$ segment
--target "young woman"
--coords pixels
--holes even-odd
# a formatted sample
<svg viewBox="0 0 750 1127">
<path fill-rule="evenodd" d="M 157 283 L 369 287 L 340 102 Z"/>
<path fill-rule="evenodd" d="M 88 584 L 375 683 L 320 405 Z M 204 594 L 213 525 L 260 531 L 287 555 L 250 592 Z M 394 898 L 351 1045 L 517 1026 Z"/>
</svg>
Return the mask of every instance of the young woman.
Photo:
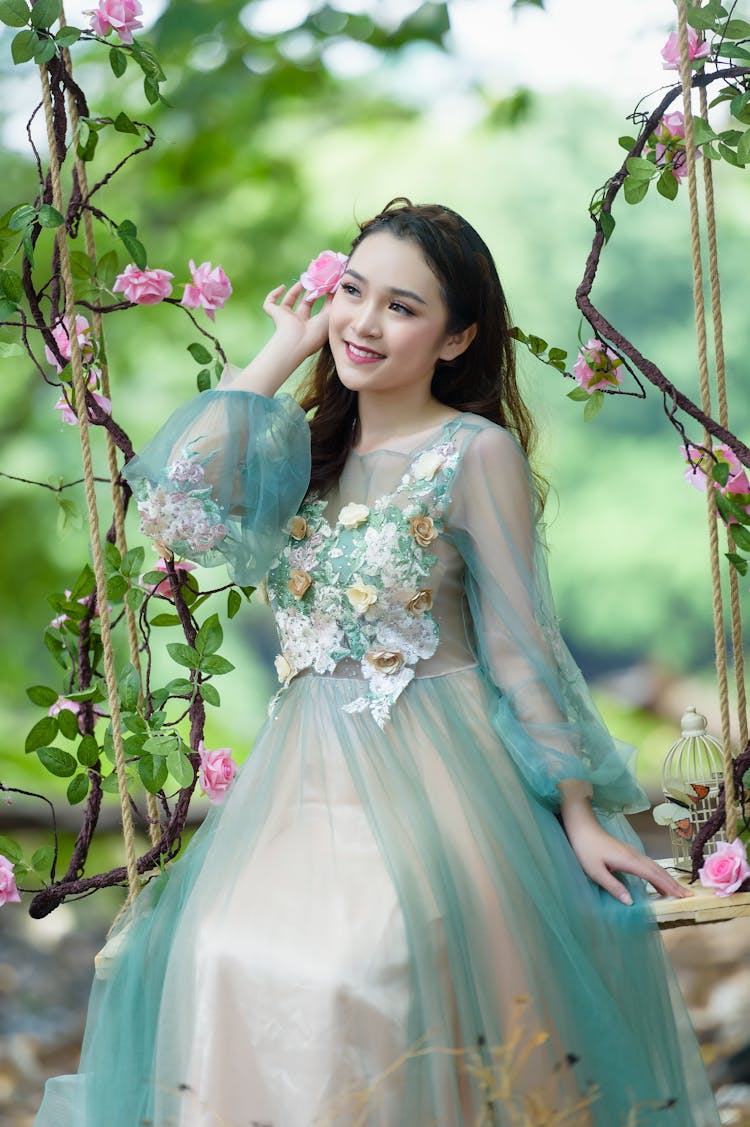
<svg viewBox="0 0 750 1127">
<path fill-rule="evenodd" d="M 148 534 L 204 565 L 224 561 L 241 584 L 265 582 L 281 640 L 276 665 L 281 684 L 266 724 L 223 806 L 211 812 L 182 858 L 140 896 L 127 922 L 120 953 L 107 978 L 95 984 L 79 1076 L 51 1081 L 36 1127 L 157 1127 L 367 1125 L 410 1127 L 551 1123 L 566 1109 L 569 1124 L 708 1127 L 719 1120 L 689 1022 L 644 899 L 643 878 L 665 895 L 685 894 L 642 850 L 623 815 L 647 804 L 626 763 L 628 750 L 608 734 L 557 627 L 547 580 L 541 524 L 543 485 L 528 469 L 535 428 L 517 390 L 507 307 L 490 251 L 471 226 L 451 209 L 396 200 L 360 229 L 336 292 L 315 314 L 299 283 L 270 292 L 264 306 L 276 329 L 254 361 L 180 409 L 127 469 Z M 320 352 L 299 400 L 275 394 L 302 362 Z"/>
</svg>

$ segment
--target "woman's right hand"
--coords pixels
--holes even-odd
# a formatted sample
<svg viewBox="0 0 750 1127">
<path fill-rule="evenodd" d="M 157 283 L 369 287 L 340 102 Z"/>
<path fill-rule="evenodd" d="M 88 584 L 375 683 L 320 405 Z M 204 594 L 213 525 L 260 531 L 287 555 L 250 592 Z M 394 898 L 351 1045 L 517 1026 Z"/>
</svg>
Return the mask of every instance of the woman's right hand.
<svg viewBox="0 0 750 1127">
<path fill-rule="evenodd" d="M 320 349 L 328 338 L 328 325 L 331 296 L 327 296 L 321 309 L 312 315 L 312 302 L 306 301 L 302 295 L 305 287 L 298 280 L 287 290 L 285 285 L 276 286 L 263 301 L 263 310 L 275 324 L 274 344 L 289 350 L 289 354 L 294 358 L 295 367 Z"/>
</svg>

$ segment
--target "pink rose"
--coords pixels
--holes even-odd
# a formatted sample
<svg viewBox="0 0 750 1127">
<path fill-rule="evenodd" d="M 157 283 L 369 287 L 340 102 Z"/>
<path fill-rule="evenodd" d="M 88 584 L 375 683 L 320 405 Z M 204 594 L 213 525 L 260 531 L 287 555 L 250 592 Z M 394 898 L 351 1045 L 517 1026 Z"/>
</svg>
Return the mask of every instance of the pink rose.
<svg viewBox="0 0 750 1127">
<path fill-rule="evenodd" d="M 192 277 L 192 284 L 187 284 L 181 302 L 185 307 L 198 308 L 203 307 L 212 321 L 215 319 L 215 310 L 222 308 L 232 293 L 232 287 L 228 278 L 220 266 L 213 268 L 208 260 L 196 268 L 194 261 L 190 259 L 189 265 Z"/>
<path fill-rule="evenodd" d="M 123 44 L 132 44 L 133 39 L 132 32 L 144 26 L 136 17 L 142 14 L 142 7 L 138 0 L 100 0 L 99 4 L 97 9 L 87 10 L 83 13 L 91 16 L 90 26 L 94 33 L 102 37 L 106 37 L 114 29 Z"/>
<path fill-rule="evenodd" d="M 144 583 L 144 587 L 151 590 L 153 594 L 161 595 L 168 599 L 172 600 L 172 594 L 168 576 L 166 579 L 157 584 L 150 585 Z M 180 572 L 187 573 L 194 570 L 196 565 L 186 561 L 181 561 L 175 564 L 175 568 L 179 579 L 184 582 L 184 578 L 180 576 Z M 167 562 L 162 558 L 149 570 L 167 572 Z"/>
<path fill-rule="evenodd" d="M 719 464 L 726 463 L 729 467 L 729 475 L 725 486 L 714 483 L 723 494 L 750 494 L 750 485 L 745 468 L 731 449 L 726 444 L 718 444 L 712 448 Z M 690 445 L 679 447 L 688 464 L 684 476 L 687 481 L 702 492 L 706 491 L 707 475 L 714 463 L 712 459 L 698 448 Z"/>
<path fill-rule="evenodd" d="M 76 334 L 84 362 L 89 362 L 95 356 L 95 345 L 91 337 L 91 328 L 86 317 L 81 315 L 76 315 Z M 62 356 L 69 361 L 71 354 L 70 340 L 66 324 L 61 320 L 52 330 L 52 335 Z M 45 345 L 45 355 L 48 362 L 53 365 L 59 374 L 62 369 L 49 347 Z"/>
<path fill-rule="evenodd" d="M 49 707 L 48 712 L 48 716 L 57 716 L 61 711 L 65 710 L 73 712 L 78 717 L 79 727 L 80 729 L 83 718 L 81 715 L 81 710 L 82 706 L 81 702 L 73 701 L 61 696 L 58 700 Z M 93 710 L 95 716 L 102 717 L 108 715 L 100 708 L 94 705 Z"/>
<path fill-rule="evenodd" d="M 69 621 L 69 616 L 65 613 L 61 613 L 60 615 L 52 619 L 50 623 L 51 627 L 60 629 L 64 622 Z M 91 596 L 85 596 L 77 600 L 78 603 L 88 607 L 90 599 L 95 598 L 93 592 Z M 71 595 L 71 590 L 65 589 L 64 593 L 66 598 L 69 599 Z M 98 614 L 98 610 L 94 613 Z"/>
<path fill-rule="evenodd" d="M 750 876 L 750 866 L 747 859 L 746 847 L 738 837 L 732 842 L 718 841 L 715 852 L 706 857 L 698 873 L 701 882 L 705 887 L 715 889 L 717 896 L 727 896 L 737 891 Z"/>
<path fill-rule="evenodd" d="M 201 739 L 198 748 L 200 758 L 199 779 L 199 784 L 211 803 L 216 804 L 223 802 L 230 785 L 239 768 L 232 757 L 232 751 L 228 748 L 221 748 L 213 750 L 206 749 Z"/>
<path fill-rule="evenodd" d="M 113 292 L 122 292 L 127 300 L 134 304 L 152 305 L 160 302 L 171 294 L 172 290 L 171 280 L 175 275 L 163 269 L 151 269 L 141 270 L 136 265 L 131 263 L 118 275 L 112 288 Z"/>
<path fill-rule="evenodd" d="M 675 111 L 662 117 L 654 133 L 655 142 L 653 148 L 657 166 L 662 167 L 671 163 L 671 170 L 680 183 L 687 172 L 685 144 L 685 124 L 683 114 L 679 111 Z M 701 158 L 702 154 L 697 150 L 696 157 Z"/>
<path fill-rule="evenodd" d="M 327 250 L 317 256 L 300 276 L 300 280 L 306 291 L 305 301 L 310 303 L 325 294 L 333 294 L 337 289 L 348 262 L 348 256 L 338 252 Z"/>
<path fill-rule="evenodd" d="M 0 906 L 13 902 L 18 903 L 21 899 L 17 888 L 14 873 L 14 864 L 7 859 L 4 855 L 0 854 Z"/>
<path fill-rule="evenodd" d="M 78 425 L 78 419 L 76 414 L 65 395 L 62 395 L 54 405 L 54 409 L 60 411 L 62 421 L 69 425 Z M 106 397 L 96 392 L 92 392 L 93 399 L 105 413 L 111 414 L 111 401 Z M 89 418 L 92 419 L 91 411 L 89 407 Z"/>
<path fill-rule="evenodd" d="M 661 51 L 663 61 L 663 69 L 678 69 L 680 54 L 678 32 L 672 32 L 669 36 Z M 698 32 L 693 28 L 688 28 L 688 47 L 690 60 L 703 59 L 709 55 L 710 49 L 707 42 L 698 43 Z"/>
<path fill-rule="evenodd" d="M 621 385 L 622 380 L 621 367 L 623 362 L 612 350 L 604 346 L 598 339 L 592 338 L 580 349 L 573 370 L 577 383 L 590 394 L 597 390 Z"/>
</svg>

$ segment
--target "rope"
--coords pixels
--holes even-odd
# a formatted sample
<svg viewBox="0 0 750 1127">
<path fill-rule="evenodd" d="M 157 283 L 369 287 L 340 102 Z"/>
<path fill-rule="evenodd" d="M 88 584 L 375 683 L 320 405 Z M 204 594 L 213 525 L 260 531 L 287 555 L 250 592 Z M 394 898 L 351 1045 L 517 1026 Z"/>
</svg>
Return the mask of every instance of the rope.
<svg viewBox="0 0 750 1127">
<path fill-rule="evenodd" d="M 119 468 L 117 462 L 117 449 L 111 434 L 107 430 L 106 435 L 107 458 L 111 483 L 116 546 L 123 557 L 127 549 L 124 508 L 119 480 Z M 141 671 L 138 633 L 135 614 L 125 602 L 124 608 L 130 660 L 139 675 Z M 147 791 L 146 796 L 149 825 L 149 835 L 153 845 L 160 840 L 159 813 L 156 796 Z M 83 212 L 83 225 L 86 250 L 89 257 L 96 263 L 96 249 L 91 212 L 86 208 Z M 74 162 L 80 190 L 84 199 L 88 196 L 88 182 L 86 166 L 74 148 Z M 79 120 L 75 99 L 68 88 L 67 93 L 67 104 L 72 133 L 76 132 Z M 100 362 L 101 370 L 101 385 L 103 394 L 110 399 L 110 386 L 107 359 L 102 355 Z M 98 341 L 103 340 L 103 323 L 101 311 L 95 310 L 92 315 L 94 333 Z M 72 76 L 72 60 L 68 49 L 64 48 L 62 52 L 64 65 L 68 73 Z M 59 19 L 60 27 L 66 26 L 65 9 L 61 8 Z"/>
<path fill-rule="evenodd" d="M 678 32 L 680 55 L 680 76 L 683 100 L 693 276 L 693 283 L 701 405 L 705 414 L 711 414 L 711 404 L 707 352 L 706 324 L 703 288 L 703 275 L 697 193 L 695 132 L 691 100 L 691 72 L 689 55 L 687 15 L 687 0 L 677 0 Z M 712 584 L 715 652 L 722 732 L 724 789 L 727 837 L 731 842 L 737 835 L 737 825 L 731 742 L 727 666 L 727 658 L 721 585 L 715 491 L 708 487 L 706 491 L 709 544 Z M 709 450 L 713 447 L 710 434 L 704 430 L 704 444 Z"/>
<path fill-rule="evenodd" d="M 728 408 L 726 386 L 726 370 L 718 259 L 718 251 L 713 181 L 713 162 L 704 158 L 703 170 L 706 205 L 706 225 L 708 245 L 708 258 L 716 369 L 717 394 L 720 424 L 728 429 Z M 738 573 L 734 567 L 729 567 L 729 574 L 733 663 L 735 672 L 740 746 L 744 748 L 748 741 L 747 703 L 745 685 L 743 636 Z M 703 86 L 700 90 L 700 108 L 703 119 L 708 120 L 707 90 Z M 736 550 L 729 525 L 727 526 L 728 551 Z"/>
<path fill-rule="evenodd" d="M 104 563 L 100 533 L 88 424 L 88 417 L 82 356 L 77 334 L 73 276 L 66 233 L 57 229 L 56 238 L 63 284 L 65 314 L 70 346 L 70 358 L 81 447 L 85 490 L 100 623 L 105 680 L 107 687 L 120 800 L 129 892 L 128 903 L 136 897 L 139 886 L 133 822 L 128 795 L 117 683 L 114 661 Z M 39 69 L 50 158 L 50 171 L 54 207 L 63 215 L 63 199 L 48 68 L 44 63 Z"/>
</svg>

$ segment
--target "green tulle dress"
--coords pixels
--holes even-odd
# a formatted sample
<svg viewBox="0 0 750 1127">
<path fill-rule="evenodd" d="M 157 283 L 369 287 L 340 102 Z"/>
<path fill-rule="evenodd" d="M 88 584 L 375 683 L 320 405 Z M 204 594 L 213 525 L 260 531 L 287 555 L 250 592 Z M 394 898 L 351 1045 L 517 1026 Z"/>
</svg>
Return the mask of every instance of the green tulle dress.
<svg viewBox="0 0 750 1127">
<path fill-rule="evenodd" d="M 612 899 L 584 876 L 557 818 L 557 781 L 588 779 L 600 822 L 617 837 L 638 842 L 623 815 L 648 804 L 627 763 L 632 750 L 611 738 L 559 633 L 525 456 L 508 432 L 470 413 L 361 457 L 352 452 L 336 489 L 324 499 L 308 499 L 309 433 L 304 414 L 290 397 L 272 400 L 231 389 L 206 392 L 179 410 L 128 468 L 146 533 L 208 566 L 224 561 L 241 584 L 265 581 L 280 637 L 279 686 L 269 717 L 223 805 L 212 810 L 180 860 L 144 890 L 117 933 L 118 949 L 105 977 L 95 978 L 79 1075 L 50 1080 L 35 1127 L 517 1127 L 552 1122 L 552 1110 L 589 1105 L 565 1124 L 708 1127 L 719 1120 L 683 1002 L 639 882 L 626 877 L 636 902 L 629 908 Z M 521 1119 L 521 1108 L 549 1107 L 549 1118 Z"/>
</svg>

